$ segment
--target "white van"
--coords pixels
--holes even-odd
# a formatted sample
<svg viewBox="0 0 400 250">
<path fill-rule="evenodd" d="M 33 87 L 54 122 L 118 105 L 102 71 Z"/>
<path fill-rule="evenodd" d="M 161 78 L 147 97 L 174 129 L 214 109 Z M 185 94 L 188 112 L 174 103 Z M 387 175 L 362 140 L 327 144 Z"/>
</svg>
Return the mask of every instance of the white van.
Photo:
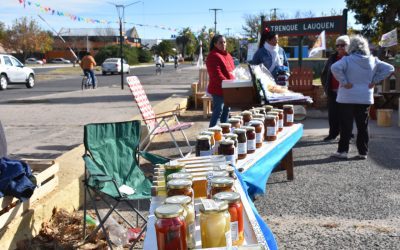
<svg viewBox="0 0 400 250">
<path fill-rule="evenodd" d="M 5 90 L 9 84 L 25 84 L 27 88 L 32 88 L 35 83 L 35 75 L 34 71 L 30 68 L 23 65 L 19 60 L 12 56 L 4 54 L 0 54 L 0 90 Z"/>
</svg>

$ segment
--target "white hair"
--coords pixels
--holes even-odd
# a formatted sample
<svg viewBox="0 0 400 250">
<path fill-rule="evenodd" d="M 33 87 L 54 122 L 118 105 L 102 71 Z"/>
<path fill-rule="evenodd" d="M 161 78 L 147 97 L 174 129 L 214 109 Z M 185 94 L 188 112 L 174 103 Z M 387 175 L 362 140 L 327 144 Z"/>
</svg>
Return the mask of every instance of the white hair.
<svg viewBox="0 0 400 250">
<path fill-rule="evenodd" d="M 354 53 L 355 53 L 368 56 L 370 55 L 369 44 L 367 40 L 367 39 L 360 35 L 355 35 L 351 37 L 349 46 L 348 51 L 349 54 Z"/>
<path fill-rule="evenodd" d="M 350 43 L 350 39 L 348 35 L 341 35 L 343 36 L 339 36 L 336 40 L 336 44 L 338 44 L 342 42 L 343 43 L 347 45 L 351 44 Z"/>
</svg>

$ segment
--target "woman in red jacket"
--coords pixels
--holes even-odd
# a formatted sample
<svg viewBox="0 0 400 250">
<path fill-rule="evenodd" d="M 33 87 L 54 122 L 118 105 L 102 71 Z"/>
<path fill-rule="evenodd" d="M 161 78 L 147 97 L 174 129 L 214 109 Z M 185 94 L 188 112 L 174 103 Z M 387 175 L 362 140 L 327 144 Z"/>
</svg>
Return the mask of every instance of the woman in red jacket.
<svg viewBox="0 0 400 250">
<path fill-rule="evenodd" d="M 221 123 L 226 123 L 228 118 L 230 107 L 225 106 L 222 94 L 222 81 L 224 80 L 235 79 L 232 73 L 235 67 L 233 59 L 230 54 L 226 50 L 226 40 L 224 36 L 220 35 L 215 35 L 211 41 L 210 46 L 210 52 L 208 56 L 206 61 L 207 69 L 209 76 L 209 82 L 207 92 L 212 95 L 213 103 L 213 110 L 210 122 L 209 127 L 212 127 L 216 125 L 219 118 Z"/>
</svg>

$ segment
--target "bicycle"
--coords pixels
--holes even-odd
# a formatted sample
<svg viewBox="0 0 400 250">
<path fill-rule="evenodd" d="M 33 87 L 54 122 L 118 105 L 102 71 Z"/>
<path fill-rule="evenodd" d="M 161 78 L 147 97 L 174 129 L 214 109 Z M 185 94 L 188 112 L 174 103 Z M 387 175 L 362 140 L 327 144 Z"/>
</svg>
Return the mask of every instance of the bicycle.
<svg viewBox="0 0 400 250">
<path fill-rule="evenodd" d="M 161 64 L 156 64 L 156 75 L 161 75 L 162 71 L 162 67 Z"/>
<path fill-rule="evenodd" d="M 82 90 L 87 89 L 93 88 L 94 90 L 94 87 L 92 83 L 91 77 L 90 77 L 88 72 L 83 75 L 81 88 Z"/>
</svg>

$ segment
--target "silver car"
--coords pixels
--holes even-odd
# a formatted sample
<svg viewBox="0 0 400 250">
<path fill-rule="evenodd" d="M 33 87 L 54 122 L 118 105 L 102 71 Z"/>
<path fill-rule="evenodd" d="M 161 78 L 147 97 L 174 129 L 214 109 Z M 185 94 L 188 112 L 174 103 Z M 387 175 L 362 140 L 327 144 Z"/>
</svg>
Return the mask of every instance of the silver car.
<svg viewBox="0 0 400 250">
<path fill-rule="evenodd" d="M 28 58 L 25 60 L 25 64 L 38 64 L 42 65 L 43 63 L 43 61 L 41 60 L 39 60 L 35 58 Z"/>
<path fill-rule="evenodd" d="M 24 66 L 19 60 L 12 56 L 4 54 L 0 54 L 0 90 L 6 90 L 9 84 L 25 84 L 27 88 L 32 88 L 35 83 L 35 75 L 34 71 L 30 68 Z"/>
<path fill-rule="evenodd" d="M 105 60 L 101 66 L 102 68 L 102 74 L 105 75 L 108 73 L 112 74 L 117 73 L 121 73 L 121 59 L 119 58 L 109 58 Z M 130 67 L 124 59 L 123 62 L 123 69 L 124 73 L 129 74 L 130 72 Z"/>
</svg>

